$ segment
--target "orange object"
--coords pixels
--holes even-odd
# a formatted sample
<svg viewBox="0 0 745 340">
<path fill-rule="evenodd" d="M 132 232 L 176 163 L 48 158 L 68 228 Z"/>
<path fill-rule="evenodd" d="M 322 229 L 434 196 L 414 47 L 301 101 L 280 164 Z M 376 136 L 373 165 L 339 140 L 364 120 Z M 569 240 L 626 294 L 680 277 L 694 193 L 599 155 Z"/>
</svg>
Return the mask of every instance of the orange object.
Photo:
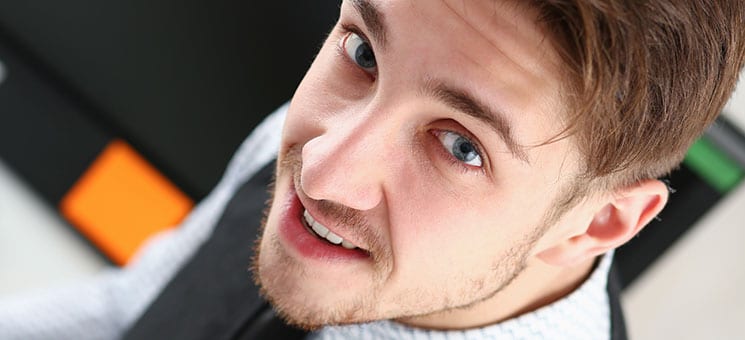
<svg viewBox="0 0 745 340">
<path fill-rule="evenodd" d="M 193 202 L 124 141 L 115 139 L 108 145 L 65 196 L 60 203 L 60 212 L 114 262 L 119 265 L 125 265 L 147 237 L 177 224 L 192 208 Z"/>
</svg>

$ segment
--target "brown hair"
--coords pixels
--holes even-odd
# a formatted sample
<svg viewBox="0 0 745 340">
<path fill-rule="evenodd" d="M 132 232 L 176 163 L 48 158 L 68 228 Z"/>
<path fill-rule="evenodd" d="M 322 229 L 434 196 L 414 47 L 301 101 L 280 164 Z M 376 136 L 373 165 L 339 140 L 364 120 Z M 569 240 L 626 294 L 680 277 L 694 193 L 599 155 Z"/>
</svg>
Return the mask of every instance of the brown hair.
<svg viewBox="0 0 745 340">
<path fill-rule="evenodd" d="M 532 1 L 542 23 L 567 67 L 570 112 L 567 127 L 562 136 L 571 136 L 584 158 L 585 168 L 578 182 L 606 189 L 629 185 L 645 178 L 655 178 L 666 174 L 681 162 L 688 148 L 719 113 L 734 87 L 745 58 L 745 3 L 740 0 L 684 1 L 576 0 Z"/>
</svg>

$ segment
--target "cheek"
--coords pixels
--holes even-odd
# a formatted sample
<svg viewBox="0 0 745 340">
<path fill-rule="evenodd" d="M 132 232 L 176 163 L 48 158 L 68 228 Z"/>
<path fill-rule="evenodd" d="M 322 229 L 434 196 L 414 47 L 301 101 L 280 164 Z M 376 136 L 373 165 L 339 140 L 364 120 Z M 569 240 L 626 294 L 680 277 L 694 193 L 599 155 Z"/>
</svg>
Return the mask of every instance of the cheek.
<svg viewBox="0 0 745 340">
<path fill-rule="evenodd" d="M 494 198 L 484 196 L 479 200 L 467 200 L 446 186 L 433 181 L 426 180 L 428 176 L 417 176 L 412 173 L 399 176 L 397 195 L 389 195 L 390 239 L 393 251 L 396 273 L 404 278 L 416 277 L 428 280 L 443 280 L 463 272 L 482 272 L 489 269 L 493 260 L 514 238 L 514 231 L 501 224 L 498 217 L 500 208 L 490 203 Z"/>
<path fill-rule="evenodd" d="M 487 273 L 497 264 L 506 260 L 505 256 L 516 244 L 523 244 L 535 231 L 542 219 L 544 207 L 539 205 L 526 205 L 537 197 L 545 198 L 548 193 L 537 190 L 520 190 L 530 188 L 519 179 L 467 189 L 449 182 L 431 168 L 412 163 L 403 168 L 409 170 L 399 172 L 392 188 L 397 188 L 387 196 L 390 220 L 390 241 L 394 256 L 394 272 L 403 280 L 430 280 L 449 280 L 453 277 L 465 277 Z"/>
</svg>

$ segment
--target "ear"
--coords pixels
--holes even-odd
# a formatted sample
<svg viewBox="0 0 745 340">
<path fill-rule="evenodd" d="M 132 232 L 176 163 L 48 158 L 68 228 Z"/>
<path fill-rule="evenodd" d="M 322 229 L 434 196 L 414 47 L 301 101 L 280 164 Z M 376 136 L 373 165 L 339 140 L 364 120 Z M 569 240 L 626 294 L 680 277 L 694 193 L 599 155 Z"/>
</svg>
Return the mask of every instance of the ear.
<svg viewBox="0 0 745 340">
<path fill-rule="evenodd" d="M 570 266 L 596 256 L 623 245 L 634 236 L 662 210 L 668 200 L 668 190 L 666 185 L 658 180 L 644 180 L 633 185 L 616 191 L 600 209 L 596 211 L 590 223 L 580 234 L 576 234 L 537 254 L 538 258 L 549 264 L 559 266 Z"/>
</svg>

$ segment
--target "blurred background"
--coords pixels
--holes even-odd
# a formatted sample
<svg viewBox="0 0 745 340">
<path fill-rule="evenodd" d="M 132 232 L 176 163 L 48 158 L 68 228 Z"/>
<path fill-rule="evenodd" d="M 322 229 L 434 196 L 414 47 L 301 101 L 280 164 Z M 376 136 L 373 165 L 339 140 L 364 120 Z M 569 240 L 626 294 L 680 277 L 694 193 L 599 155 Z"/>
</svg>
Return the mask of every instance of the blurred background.
<svg viewBox="0 0 745 340">
<path fill-rule="evenodd" d="M 58 2 L 24 1 L 0 1 L 0 297 L 90 277 L 105 268 L 125 265 L 146 236 L 175 224 L 215 185 L 234 150 L 264 116 L 289 99 L 337 16 L 339 2 L 255 2 L 232 0 L 203 1 L 179 0 L 108 2 L 77 0 Z M 741 184 L 745 171 L 745 88 L 732 98 L 722 117 L 690 151 L 683 166 L 668 179 L 676 192 L 661 217 L 616 254 L 624 286 L 623 300 L 631 339 L 743 339 L 745 331 L 740 325 L 745 318 L 745 274 L 742 263 L 745 258 L 745 187 Z"/>
</svg>

